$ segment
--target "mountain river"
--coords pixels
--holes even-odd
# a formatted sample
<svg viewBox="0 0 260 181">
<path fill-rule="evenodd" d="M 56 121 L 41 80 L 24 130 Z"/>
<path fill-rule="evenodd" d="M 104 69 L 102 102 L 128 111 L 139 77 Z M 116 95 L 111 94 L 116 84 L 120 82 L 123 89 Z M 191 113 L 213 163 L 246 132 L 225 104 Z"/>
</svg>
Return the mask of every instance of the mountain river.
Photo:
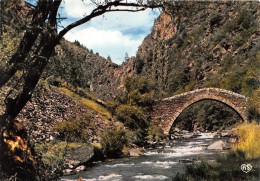
<svg viewBox="0 0 260 181">
<path fill-rule="evenodd" d="M 214 160 L 217 153 L 222 153 L 222 150 L 208 150 L 207 146 L 223 138 L 212 138 L 216 133 L 202 133 L 202 136 L 195 138 L 184 139 L 178 140 L 170 140 L 167 145 L 164 149 L 157 149 L 147 150 L 143 156 L 137 157 L 128 157 L 119 159 L 115 159 L 103 162 L 97 163 L 93 166 L 89 168 L 85 171 L 77 173 L 76 175 L 64 176 L 60 181 L 71 181 L 81 177 L 85 181 L 111 181 L 152 180 L 170 180 L 179 172 L 183 172 L 185 169 L 185 165 L 192 163 L 183 163 L 187 160 Z"/>
</svg>

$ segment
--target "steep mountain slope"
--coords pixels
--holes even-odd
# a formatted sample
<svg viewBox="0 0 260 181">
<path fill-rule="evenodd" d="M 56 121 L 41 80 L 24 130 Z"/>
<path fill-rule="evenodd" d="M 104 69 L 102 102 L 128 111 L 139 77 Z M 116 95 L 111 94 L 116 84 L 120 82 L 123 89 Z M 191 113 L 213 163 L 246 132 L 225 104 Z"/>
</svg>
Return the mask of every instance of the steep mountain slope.
<svg viewBox="0 0 260 181">
<path fill-rule="evenodd" d="M 65 87 L 60 87 L 48 86 L 46 87 L 41 87 L 35 91 L 31 100 L 26 105 L 22 112 L 18 115 L 17 120 L 24 124 L 27 129 L 28 129 L 28 133 L 31 137 L 31 141 L 35 143 L 47 142 L 51 141 L 52 138 L 61 136 L 54 128 L 60 123 L 67 122 L 71 122 L 79 119 L 83 119 L 88 121 L 88 127 L 81 126 L 81 131 L 86 128 L 87 132 L 88 140 L 95 141 L 99 140 L 100 132 L 113 126 L 115 122 L 111 118 L 110 112 L 104 107 L 100 101 L 93 96 L 87 94 L 82 90 L 80 95 L 74 92 L 76 90 L 71 90 Z"/>
<path fill-rule="evenodd" d="M 51 59 L 51 61 L 46 70 L 44 77 L 49 79 L 51 83 L 51 81 L 58 80 L 62 80 L 67 82 L 71 84 L 76 87 L 88 88 L 92 91 L 97 92 L 99 96 L 103 98 L 107 96 L 107 93 L 111 91 L 111 80 L 113 79 L 114 71 L 119 66 L 112 62 L 94 53 L 83 46 L 79 44 L 75 43 L 71 43 L 63 39 L 60 44 L 60 45 L 56 47 L 55 52 Z"/>
<path fill-rule="evenodd" d="M 52 57 L 43 77 L 43 78 L 48 80 L 48 82 L 55 85 L 60 84 L 65 81 L 69 83 L 75 87 L 87 88 L 99 97 L 103 99 L 110 99 L 116 95 L 118 95 L 122 92 L 124 80 L 127 76 L 131 76 L 134 71 L 134 63 L 135 59 L 129 59 L 128 61 L 124 62 L 122 66 L 117 65 L 110 60 L 104 58 L 95 53 L 91 50 L 89 50 L 77 42 L 72 43 L 65 40 L 62 40 L 59 46 L 56 47 L 55 53 Z"/>
<path fill-rule="evenodd" d="M 218 87 L 234 91 L 249 96 L 259 87 L 259 72 L 260 61 L 259 56 L 260 44 L 259 13 L 260 4 L 255 2 L 177 2 L 173 6 L 168 6 L 167 11 L 162 13 L 155 23 L 151 34 L 146 37 L 138 51 L 135 64 L 135 72 L 139 75 L 147 76 L 154 84 L 157 92 L 157 98 L 169 96 L 198 88 L 207 87 Z"/>
</svg>

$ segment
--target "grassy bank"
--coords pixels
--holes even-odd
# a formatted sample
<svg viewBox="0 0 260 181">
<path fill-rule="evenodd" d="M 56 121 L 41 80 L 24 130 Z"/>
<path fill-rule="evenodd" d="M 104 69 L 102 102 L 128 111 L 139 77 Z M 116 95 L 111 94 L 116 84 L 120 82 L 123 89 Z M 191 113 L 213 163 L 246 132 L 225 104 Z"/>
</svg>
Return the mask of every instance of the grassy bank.
<svg viewBox="0 0 260 181">
<path fill-rule="evenodd" d="M 174 177 L 173 181 L 192 181 L 203 180 L 207 181 L 216 180 L 235 180 L 233 181 L 242 180 L 247 180 L 254 181 L 260 180 L 260 125 L 255 123 L 245 123 L 237 127 L 236 134 L 238 141 L 227 154 L 223 155 L 218 155 L 216 161 L 212 163 L 202 161 L 201 163 L 192 165 L 188 165 L 184 173 L 179 173 Z M 241 164 L 248 164 L 252 165 L 252 169 L 250 172 L 246 173 L 241 170 Z"/>
<path fill-rule="evenodd" d="M 245 154 L 246 159 L 248 159 L 248 160 L 260 158 L 260 125 L 255 123 L 249 123 L 251 124 L 246 123 L 237 127 L 236 134 L 237 135 L 239 139 L 237 143 L 233 148 L 233 150 L 240 150 L 244 152 Z"/>
<path fill-rule="evenodd" d="M 79 95 L 74 92 L 73 92 L 67 88 L 63 87 L 60 87 L 59 90 L 66 94 L 66 95 L 70 97 L 78 103 L 91 109 L 102 115 L 108 117 L 106 118 L 111 118 L 111 115 L 109 111 L 103 106 L 94 101 L 83 97 Z"/>
</svg>

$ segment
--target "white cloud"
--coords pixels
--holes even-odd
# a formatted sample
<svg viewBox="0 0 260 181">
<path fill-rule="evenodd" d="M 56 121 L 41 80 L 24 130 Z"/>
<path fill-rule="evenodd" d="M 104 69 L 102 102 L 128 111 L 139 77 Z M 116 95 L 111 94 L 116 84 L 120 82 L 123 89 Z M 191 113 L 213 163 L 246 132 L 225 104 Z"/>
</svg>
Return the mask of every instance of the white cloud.
<svg viewBox="0 0 260 181">
<path fill-rule="evenodd" d="M 141 44 L 142 39 L 136 40 L 130 39 L 132 38 L 128 36 L 124 36 L 120 31 L 110 31 L 98 30 L 92 27 L 80 30 L 75 30 L 66 34 L 65 38 L 70 41 L 74 41 L 77 40 L 90 49 L 93 49 L 95 53 L 96 52 L 97 52 L 102 56 L 106 58 L 109 54 L 111 56 L 112 60 L 116 63 L 121 64 L 124 59 L 125 53 L 127 52 L 130 56 L 135 54 L 139 45 Z"/>
<path fill-rule="evenodd" d="M 64 9 L 63 10 L 66 16 L 73 18 L 78 18 L 76 19 L 82 18 L 85 14 L 89 14 L 93 8 L 93 4 L 88 1 L 76 0 L 65 0 L 63 4 L 62 5 Z"/>
<path fill-rule="evenodd" d="M 97 4 L 101 4 L 105 2 L 104 0 L 97 0 L 93 1 L 89 0 L 64 0 L 62 6 L 63 6 L 63 10 L 65 14 L 72 18 L 77 18 L 77 19 L 81 18 L 85 15 L 86 15 L 90 14 L 95 7 L 98 7 L 92 2 L 96 2 Z M 138 19 L 135 19 L 135 16 L 136 15 L 132 16 L 134 14 L 130 12 L 128 12 L 128 18 L 133 19 L 134 19 L 137 21 L 140 19 L 140 15 Z M 134 9 L 136 8 L 126 7 L 122 7 L 120 8 L 117 9 Z M 127 0 L 128 3 L 132 2 L 136 2 L 136 0 Z M 141 14 L 145 14 L 146 13 L 139 12 L 141 16 Z M 115 13 L 111 13 L 109 14 L 113 14 Z M 131 15 L 129 14 L 133 14 Z M 143 18 L 142 16 L 141 18 Z"/>
<path fill-rule="evenodd" d="M 99 52 L 100 55 L 106 58 L 109 54 L 115 63 L 121 64 L 124 59 L 125 53 L 126 51 L 129 56 L 134 56 L 144 37 L 149 34 L 155 18 L 159 15 L 158 11 L 145 10 L 147 11 L 143 11 L 134 13 L 128 12 L 119 12 L 107 13 L 103 16 L 99 16 L 91 20 L 91 21 L 68 32 L 65 38 L 71 41 L 77 40 L 90 49 L 93 49 L 94 52 Z M 93 3 L 91 6 L 90 0 L 85 0 L 85 6 L 81 0 L 66 0 L 61 10 L 62 16 L 69 18 L 61 24 L 65 26 L 72 22 L 76 19 L 82 18 L 85 14 L 89 14 L 93 9 Z"/>
<path fill-rule="evenodd" d="M 154 13 L 150 10 L 145 10 L 147 11 L 135 12 L 136 13 L 130 12 L 120 12 L 108 13 L 103 16 L 98 17 L 91 21 L 91 26 L 102 29 L 117 29 L 122 30 L 132 28 L 144 28 L 151 27 L 153 24 L 154 19 L 158 16 L 158 12 L 155 11 Z"/>
</svg>

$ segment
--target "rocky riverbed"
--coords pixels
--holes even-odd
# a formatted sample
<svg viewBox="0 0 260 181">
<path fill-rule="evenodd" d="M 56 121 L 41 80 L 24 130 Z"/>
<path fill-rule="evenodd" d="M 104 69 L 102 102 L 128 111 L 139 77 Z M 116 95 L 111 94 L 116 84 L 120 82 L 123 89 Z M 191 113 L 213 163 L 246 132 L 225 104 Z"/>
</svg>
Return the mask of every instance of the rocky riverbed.
<svg viewBox="0 0 260 181">
<path fill-rule="evenodd" d="M 144 148 L 133 148 L 129 150 L 129 154 L 124 156 L 125 157 L 118 160 L 126 158 L 135 157 L 141 157 L 146 155 L 151 152 L 156 153 L 164 153 L 166 150 L 174 148 L 179 144 L 183 142 L 187 143 L 187 139 L 191 142 L 187 144 L 193 144 L 192 142 L 196 143 L 196 140 L 208 140 L 207 144 L 196 145 L 205 150 L 212 151 L 212 152 L 228 150 L 233 143 L 237 139 L 233 136 L 234 134 L 234 130 L 228 130 L 221 132 L 206 133 L 198 132 L 189 132 L 185 130 L 175 130 L 174 134 L 174 139 L 170 140 L 166 140 L 154 142 L 148 142 L 149 144 Z M 95 155 L 94 150 L 90 147 L 87 149 L 81 148 L 75 150 L 71 155 L 75 155 L 69 158 L 68 158 L 63 170 L 64 175 L 76 175 L 85 170 L 89 170 L 88 165 L 93 161 L 97 161 L 101 155 Z M 187 163 L 193 163 L 200 160 L 196 158 L 180 158 L 178 162 Z M 83 151 L 81 156 L 80 150 Z M 104 158 L 100 158 L 101 161 Z"/>
<path fill-rule="evenodd" d="M 86 168 L 86 170 L 82 172 L 77 172 L 76 174 L 68 176 L 64 176 L 61 180 L 66 181 L 73 180 L 80 178 L 90 181 L 99 180 L 171 180 L 177 172 L 182 172 L 187 164 L 195 163 L 200 162 L 203 160 L 215 160 L 215 154 L 225 152 L 225 148 L 219 149 L 208 149 L 212 144 L 223 145 L 221 143 L 229 144 L 229 139 L 225 137 L 217 138 L 214 136 L 218 133 L 201 133 L 201 135 L 196 138 L 185 138 L 181 139 L 169 140 L 162 142 L 153 143 L 144 150 L 141 155 L 132 157 L 125 157 L 118 159 L 107 160 L 103 162 L 96 163 L 91 167 Z"/>
<path fill-rule="evenodd" d="M 190 132 L 187 130 L 181 130 L 177 128 L 176 128 L 172 130 L 170 134 L 170 139 L 176 139 L 191 138 L 195 138 L 203 135 L 201 134 L 204 133 L 213 133 L 214 135 L 214 137 L 234 137 L 234 133 L 235 129 L 220 131 L 213 132 L 211 131 L 207 131 L 207 130 L 204 132 L 199 131 L 201 130 L 196 130 L 192 132 Z"/>
</svg>

